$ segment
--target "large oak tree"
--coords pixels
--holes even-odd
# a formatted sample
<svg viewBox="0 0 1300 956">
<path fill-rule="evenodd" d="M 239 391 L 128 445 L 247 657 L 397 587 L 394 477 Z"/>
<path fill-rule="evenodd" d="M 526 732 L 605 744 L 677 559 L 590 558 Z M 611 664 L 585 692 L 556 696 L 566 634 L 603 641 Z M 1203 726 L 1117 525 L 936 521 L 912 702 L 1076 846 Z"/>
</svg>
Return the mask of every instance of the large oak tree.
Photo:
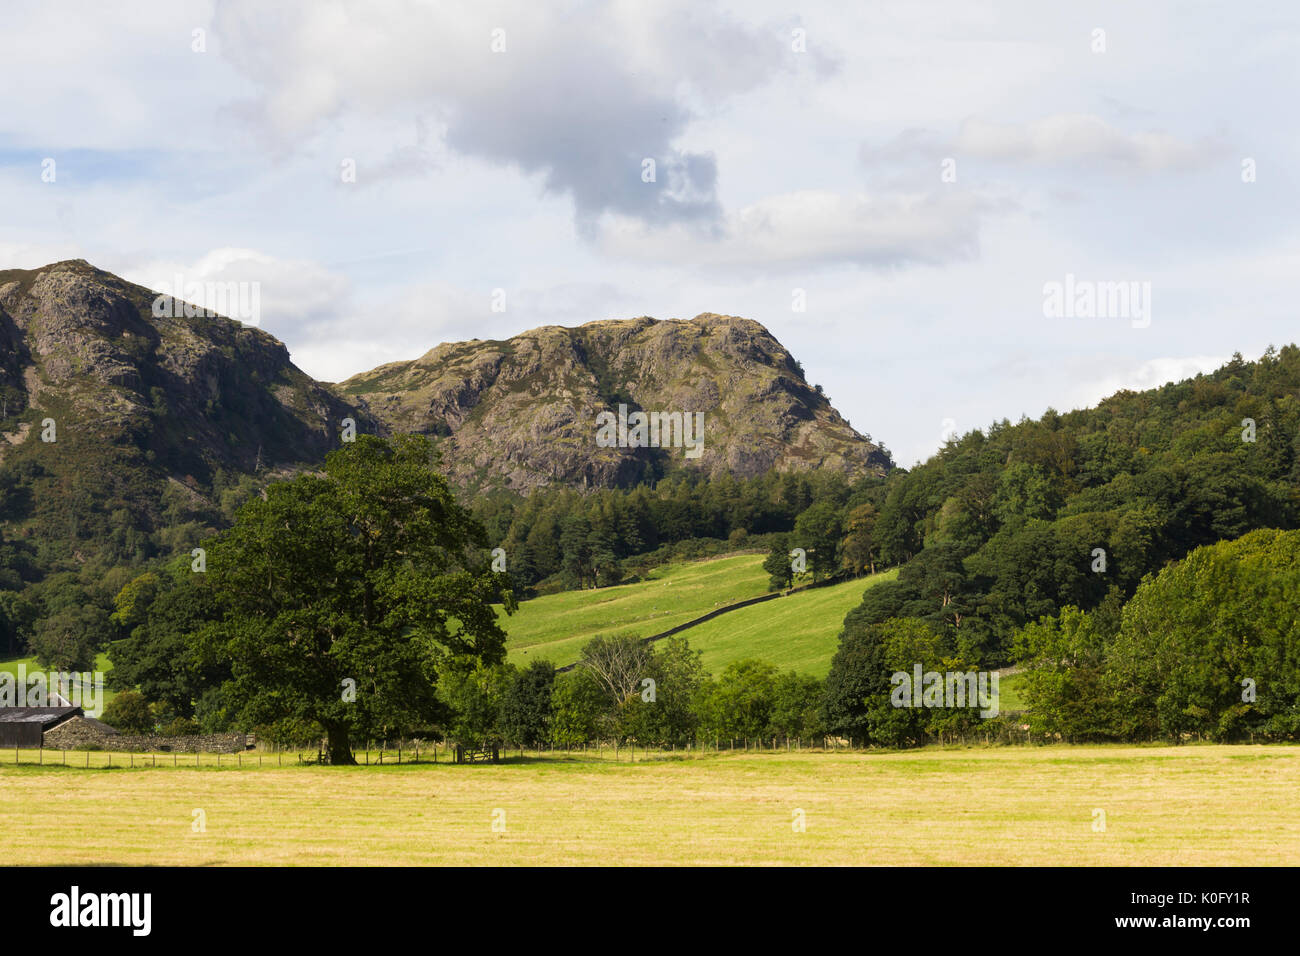
<svg viewBox="0 0 1300 956">
<path fill-rule="evenodd" d="M 232 528 L 218 537 L 208 549 L 206 580 L 222 613 L 204 632 L 214 654 L 228 658 L 232 676 L 225 688 L 227 700 L 247 723 L 314 720 L 328 736 L 331 763 L 353 763 L 350 740 L 431 724 L 443 715 L 435 690 L 439 673 L 453 658 L 476 658 L 489 665 L 503 660 L 505 637 L 491 605 L 502 600 L 510 612 L 516 607 L 507 575 L 490 571 L 483 527 L 455 501 L 444 477 L 433 469 L 433 451 L 427 438 L 408 435 L 387 440 L 365 435 L 327 456 L 323 474 L 306 474 L 270 486 L 263 497 L 243 505 Z"/>
</svg>

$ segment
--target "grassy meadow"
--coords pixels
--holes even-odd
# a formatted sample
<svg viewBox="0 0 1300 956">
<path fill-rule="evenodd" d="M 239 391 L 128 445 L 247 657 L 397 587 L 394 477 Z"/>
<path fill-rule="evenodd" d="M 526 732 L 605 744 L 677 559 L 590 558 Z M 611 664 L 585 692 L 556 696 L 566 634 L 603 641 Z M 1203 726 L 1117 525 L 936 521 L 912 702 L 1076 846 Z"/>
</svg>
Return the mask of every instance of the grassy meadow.
<svg viewBox="0 0 1300 956">
<path fill-rule="evenodd" d="M 284 766 L 175 768 L 161 758 L 157 768 L 100 770 L 26 765 L 0 763 L 0 851 L 6 859 L 41 864 L 309 865 L 313 864 L 638 865 L 711 864 L 936 865 L 1300 865 L 1300 747 L 1199 745 L 1178 747 L 1095 746 L 934 748 L 908 752 L 738 753 L 612 759 L 612 755 L 513 759 L 496 766 L 416 765 L 346 768 Z M 806 831 L 795 831 L 796 811 L 802 811 Z M 1098 809 L 1105 812 L 1105 831 L 1095 829 Z"/>
<path fill-rule="evenodd" d="M 535 659 L 550 659 L 557 667 L 577 662 L 583 645 L 597 634 L 649 636 L 686 622 L 719 607 L 767 594 L 768 575 L 761 568 L 765 555 L 746 554 L 663 566 L 642 582 L 599 589 L 565 592 L 525 601 L 512 617 L 497 611 L 507 635 L 508 660 L 522 666 Z M 684 632 L 693 648 L 702 651 L 705 668 L 716 674 L 732 661 L 757 657 L 779 666 L 824 678 L 836 650 L 844 616 L 859 603 L 867 586 L 896 577 L 896 569 L 867 578 L 854 580 L 734 611 Z"/>
<path fill-rule="evenodd" d="M 0 673 L 9 673 L 16 678 L 20 665 L 25 665 L 27 675 L 47 670 L 37 663 L 35 656 L 0 658 Z M 105 674 L 112 669 L 112 665 L 106 652 L 102 652 L 96 655 L 94 669 Z M 102 695 L 101 704 L 105 705 L 116 696 L 116 692 L 105 688 Z"/>
<path fill-rule="evenodd" d="M 548 659 L 559 667 L 576 662 L 584 645 L 595 635 L 632 635 L 646 637 L 679 625 L 719 607 L 767 593 L 768 575 L 761 568 L 764 554 L 741 554 L 716 559 L 676 563 L 653 570 L 643 581 L 593 590 L 569 591 L 521 602 L 518 612 L 508 616 L 498 609 L 499 618 L 508 635 L 508 660 L 521 667 L 536 659 Z"/>
<path fill-rule="evenodd" d="M 864 591 L 874 584 L 897 577 L 897 569 L 866 578 L 853 580 L 730 612 L 684 632 L 693 648 L 701 651 L 704 668 L 717 675 L 731 662 L 746 658 L 757 658 L 773 664 L 783 671 L 791 669 L 821 678 L 825 678 L 838 645 L 845 615 L 860 603 Z"/>
</svg>

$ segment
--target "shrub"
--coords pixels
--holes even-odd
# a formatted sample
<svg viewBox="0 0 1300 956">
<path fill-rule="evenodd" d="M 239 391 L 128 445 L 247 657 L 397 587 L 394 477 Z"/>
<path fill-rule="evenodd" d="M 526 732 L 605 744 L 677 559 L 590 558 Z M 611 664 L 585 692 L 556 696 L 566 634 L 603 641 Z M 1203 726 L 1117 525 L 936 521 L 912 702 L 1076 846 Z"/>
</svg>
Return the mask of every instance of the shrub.
<svg viewBox="0 0 1300 956">
<path fill-rule="evenodd" d="M 138 691 L 125 691 L 120 693 L 105 707 L 102 717 L 104 722 L 125 733 L 134 734 L 148 734 L 154 730 L 154 720 L 149 704 Z"/>
</svg>

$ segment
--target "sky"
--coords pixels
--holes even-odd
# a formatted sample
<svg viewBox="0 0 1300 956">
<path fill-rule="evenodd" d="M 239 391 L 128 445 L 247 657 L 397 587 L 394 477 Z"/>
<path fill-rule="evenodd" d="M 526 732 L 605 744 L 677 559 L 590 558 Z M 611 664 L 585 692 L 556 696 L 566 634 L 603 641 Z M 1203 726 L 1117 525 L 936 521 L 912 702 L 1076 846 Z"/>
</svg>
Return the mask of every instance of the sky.
<svg viewBox="0 0 1300 956">
<path fill-rule="evenodd" d="M 706 312 L 745 316 L 767 326 L 858 430 L 885 444 L 904 467 L 930 456 L 953 433 L 1092 404 L 1119 389 L 1154 387 L 1298 339 L 1300 125 L 1294 121 L 1300 47 L 1300 7 L 1290 3 L 878 2 L 874 3 L 546 2 L 259 2 L 6 0 L 0 61 L 0 270 L 80 258 L 152 289 L 203 281 L 255 283 L 261 298 L 256 324 L 285 342 L 297 366 L 326 382 L 422 354 L 444 341 L 508 337 L 531 328 L 628 317 L 687 318 Z"/>
</svg>

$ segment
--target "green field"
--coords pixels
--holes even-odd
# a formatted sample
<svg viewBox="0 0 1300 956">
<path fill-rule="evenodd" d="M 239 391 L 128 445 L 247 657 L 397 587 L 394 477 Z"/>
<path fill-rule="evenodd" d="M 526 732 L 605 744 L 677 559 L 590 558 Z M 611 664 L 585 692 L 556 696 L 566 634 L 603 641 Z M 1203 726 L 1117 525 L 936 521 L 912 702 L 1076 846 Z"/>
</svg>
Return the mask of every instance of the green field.
<svg viewBox="0 0 1300 956">
<path fill-rule="evenodd" d="M 0 673 L 8 673 L 17 676 L 19 665 L 25 665 L 26 671 L 29 675 L 38 671 L 44 672 L 45 668 L 41 667 L 34 656 L 11 658 L 0 660 Z M 105 674 L 112 669 L 112 665 L 106 653 L 100 653 L 96 656 L 95 669 Z M 116 692 L 105 688 L 102 695 L 101 704 L 105 705 L 116 696 Z"/>
<path fill-rule="evenodd" d="M 775 665 L 782 670 L 792 669 L 821 678 L 828 673 L 832 658 L 837 649 L 845 615 L 860 603 L 864 591 L 873 584 L 896 577 L 898 571 L 892 570 L 868 578 L 854 580 L 793 595 L 728 613 L 684 632 L 693 649 L 700 650 L 705 668 L 716 675 L 730 662 L 746 658 L 759 658 Z"/>
<path fill-rule="evenodd" d="M 597 634 L 647 637 L 703 615 L 716 608 L 767 593 L 768 575 L 762 570 L 763 554 L 742 554 L 721 558 L 668 565 L 651 572 L 646 581 L 592 590 L 571 591 L 524 601 L 513 616 L 497 611 L 507 635 L 508 660 L 522 666 L 536 659 L 548 659 L 558 667 L 578 661 L 582 646 Z"/>
<path fill-rule="evenodd" d="M 531 758 L 490 766 L 415 765 L 347 768 L 254 766 L 195 769 L 163 762 L 154 768 L 91 770 L 0 765 L 0 855 L 37 864 L 295 865 L 522 865 L 824 864 L 829 865 L 1300 865 L 1300 747 L 1208 746 L 1171 747 L 1089 746 L 936 748 L 906 752 L 713 754 L 653 759 Z M 795 832 L 796 811 L 802 811 L 806 832 Z"/>
<path fill-rule="evenodd" d="M 1019 711 L 1026 709 L 1022 692 L 1022 673 L 1007 674 L 1006 671 L 1002 671 L 999 680 L 999 707 L 1002 712 Z"/>
<path fill-rule="evenodd" d="M 560 666 L 577 662 L 584 644 L 597 634 L 651 636 L 723 606 L 766 594 L 768 577 L 762 569 L 763 555 L 747 554 L 664 566 L 653 572 L 648 580 L 609 588 L 564 592 L 523 602 L 514 616 L 497 613 L 508 634 L 508 660 L 518 665 L 545 658 Z M 793 595 L 731 612 L 682 633 L 694 648 L 703 652 L 704 666 L 715 674 L 732 661 L 755 656 L 778 666 L 824 677 L 836 649 L 844 615 L 859 603 L 864 590 L 876 582 L 894 578 L 896 569 L 873 576 Z"/>
</svg>

